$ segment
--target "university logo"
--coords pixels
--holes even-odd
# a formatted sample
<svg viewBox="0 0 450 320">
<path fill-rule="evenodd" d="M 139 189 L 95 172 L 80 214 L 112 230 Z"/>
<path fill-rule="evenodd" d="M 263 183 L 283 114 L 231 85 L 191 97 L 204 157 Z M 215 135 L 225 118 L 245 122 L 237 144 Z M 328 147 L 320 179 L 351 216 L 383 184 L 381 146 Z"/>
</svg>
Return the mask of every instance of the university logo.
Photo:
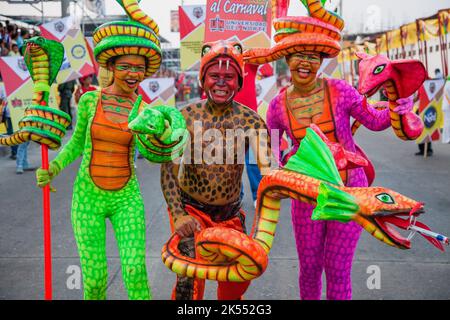
<svg viewBox="0 0 450 320">
<path fill-rule="evenodd" d="M 17 60 L 17 64 L 19 69 L 25 71 L 27 71 L 27 67 L 25 62 L 23 58 L 21 58 Z"/>
<path fill-rule="evenodd" d="M 16 98 L 12 100 L 11 103 L 13 108 L 19 108 L 23 106 L 22 100 L 17 98 Z"/>
<path fill-rule="evenodd" d="M 194 7 L 193 9 L 193 13 L 194 17 L 197 17 L 195 18 L 200 19 L 203 15 L 204 13 L 202 7 Z"/>
<path fill-rule="evenodd" d="M 148 86 L 150 90 L 154 93 L 156 93 L 159 89 L 160 87 L 158 82 L 156 81 L 150 81 Z"/>
<path fill-rule="evenodd" d="M 65 29 L 65 24 L 63 22 L 59 21 L 55 23 L 54 26 L 55 30 L 60 33 L 62 33 Z"/>
<path fill-rule="evenodd" d="M 210 19 L 210 30 L 212 31 L 216 31 L 223 32 L 225 29 L 225 22 L 224 20 L 219 18 L 219 16 L 218 16 L 214 19 Z"/>
<path fill-rule="evenodd" d="M 85 57 L 86 53 L 86 49 L 81 45 L 75 45 L 71 50 L 72 56 L 76 59 L 83 59 Z"/>
<path fill-rule="evenodd" d="M 256 96 L 259 97 L 261 95 L 262 91 L 262 86 L 260 84 L 256 84 Z"/>
<path fill-rule="evenodd" d="M 423 121 L 426 128 L 429 129 L 433 128 L 437 120 L 437 111 L 435 107 L 434 106 L 430 106 L 425 112 L 423 117 Z"/>
</svg>

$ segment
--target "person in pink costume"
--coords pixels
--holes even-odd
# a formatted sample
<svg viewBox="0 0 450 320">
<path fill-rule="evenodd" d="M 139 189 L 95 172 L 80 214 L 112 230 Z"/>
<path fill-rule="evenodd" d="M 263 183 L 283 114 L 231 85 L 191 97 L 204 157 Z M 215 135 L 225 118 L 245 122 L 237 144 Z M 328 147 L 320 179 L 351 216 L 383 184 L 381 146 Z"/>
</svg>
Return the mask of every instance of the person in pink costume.
<svg viewBox="0 0 450 320">
<path fill-rule="evenodd" d="M 391 126 L 390 111 L 386 102 L 380 102 L 372 105 L 350 85 L 342 80 L 317 78 L 317 74 L 324 58 L 335 58 L 340 51 L 340 32 L 343 27 L 342 19 L 332 25 L 328 16 L 315 9 L 311 10 L 311 6 L 318 6 L 318 1 L 304 0 L 312 17 L 282 17 L 274 21 L 276 45 L 269 50 L 260 49 L 247 52 L 246 61 L 264 63 L 285 57 L 292 75 L 292 85 L 280 92 L 270 103 L 267 115 L 267 125 L 271 132 L 278 130 L 279 144 L 284 132 L 291 142 L 291 148 L 282 155 L 281 150 L 274 150 L 281 166 L 285 165 L 291 155 L 295 154 L 310 124 L 316 124 L 332 143 L 339 143 L 347 151 L 356 153 L 367 159 L 362 151 L 353 141 L 350 119 L 353 118 L 372 131 L 381 131 Z M 292 199 L 291 214 L 300 265 L 299 282 L 301 299 L 310 300 L 317 300 L 321 298 L 322 288 L 322 274 L 325 269 L 326 281 L 326 298 L 333 300 L 347 300 L 352 298 L 351 275 L 352 261 L 362 228 L 354 222 L 344 223 L 329 221 L 311 221 L 313 206 Z M 339 170 L 346 186 L 365 187 L 369 185 L 368 178 L 365 171 L 373 175 L 373 168 L 369 167 L 348 166 Z M 393 110 L 399 114 L 405 114 L 411 111 L 413 104 L 411 97 L 397 100 L 398 106 Z M 299 30 L 294 33 L 294 28 Z"/>
<path fill-rule="evenodd" d="M 323 270 L 325 269 L 327 285 L 327 299 L 351 299 L 351 274 L 352 260 L 362 228 L 354 222 L 344 224 L 339 222 L 327 221 L 311 221 L 311 214 L 314 206 L 292 199 L 292 220 L 300 264 L 299 286 L 300 286 L 301 299 L 320 299 L 322 289 L 321 282 Z M 325 82 L 330 94 L 334 124 L 333 134 L 346 150 L 356 152 L 358 148 L 353 139 L 350 126 L 350 117 L 354 118 L 371 130 L 378 131 L 386 129 L 390 126 L 389 110 L 380 112 L 368 105 L 364 108 L 364 99 L 358 94 L 356 90 L 344 81 L 330 79 L 326 79 Z M 270 104 L 267 115 L 267 125 L 270 130 L 278 129 L 280 138 L 285 132 L 293 144 L 292 149 L 286 156 L 282 157 L 280 151 L 277 155 L 281 165 L 285 164 L 291 155 L 295 154 L 301 141 L 294 134 L 290 124 L 288 112 L 290 112 L 286 104 L 286 90 L 283 90 Z M 348 170 L 346 181 L 346 186 L 368 186 L 367 178 L 362 167 Z"/>
</svg>

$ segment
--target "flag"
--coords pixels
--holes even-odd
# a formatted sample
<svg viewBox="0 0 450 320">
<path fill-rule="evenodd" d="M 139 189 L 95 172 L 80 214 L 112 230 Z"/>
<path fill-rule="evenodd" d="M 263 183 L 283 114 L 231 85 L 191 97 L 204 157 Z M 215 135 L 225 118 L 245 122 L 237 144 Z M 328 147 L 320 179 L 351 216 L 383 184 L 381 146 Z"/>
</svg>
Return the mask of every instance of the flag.
<svg viewBox="0 0 450 320">
<path fill-rule="evenodd" d="M 180 6 L 179 9 L 180 44 L 180 58 L 181 70 L 185 71 L 188 70 L 199 70 L 201 54 L 201 50 L 203 43 L 205 31 L 205 16 L 206 6 L 202 5 L 191 5 L 187 6 Z"/>
<path fill-rule="evenodd" d="M 139 92 L 143 97 L 143 100 L 148 104 L 153 105 L 164 105 L 171 106 L 175 107 L 175 78 L 149 78 L 140 83 Z"/>
<path fill-rule="evenodd" d="M 343 73 L 341 69 L 341 66 L 338 61 L 338 58 L 335 58 L 331 59 L 324 59 L 320 69 L 319 69 L 318 73 L 318 77 L 329 78 L 339 79 L 343 79 Z"/>
<path fill-rule="evenodd" d="M 258 113 L 265 122 L 266 120 L 266 116 L 269 105 L 272 99 L 276 96 L 278 92 L 277 85 L 277 76 L 272 76 L 270 77 L 264 78 L 256 81 L 256 94 L 258 107 L 257 108 Z"/>
<path fill-rule="evenodd" d="M 443 124 L 442 104 L 445 81 L 444 79 L 437 80 L 426 80 L 419 90 L 419 104 L 418 109 L 419 115 L 424 124 L 424 130 L 421 136 L 417 137 L 416 143 L 422 143 L 431 139 L 434 141 L 440 139 L 440 129 Z"/>
<path fill-rule="evenodd" d="M 65 51 L 65 55 L 63 63 L 59 73 L 56 79 L 56 83 L 62 83 L 77 79 L 95 73 L 95 68 L 90 56 L 88 46 L 79 25 L 74 24 L 74 18 L 70 16 L 61 19 L 53 20 L 52 22 L 46 23 L 40 26 L 39 27 L 43 37 L 57 41 L 63 44 Z"/>
<path fill-rule="evenodd" d="M 7 99 L 8 106 L 14 131 L 18 130 L 18 123 L 22 117 L 23 118 L 25 109 L 32 104 L 33 82 L 26 65 L 22 56 L 10 56 L 6 57 L 0 57 L 0 73 L 2 74 L 2 78 L 8 80 L 4 82 L 4 88 Z M 55 98 L 57 85 L 52 85 L 49 100 L 49 106 L 56 107 L 56 100 Z"/>
</svg>

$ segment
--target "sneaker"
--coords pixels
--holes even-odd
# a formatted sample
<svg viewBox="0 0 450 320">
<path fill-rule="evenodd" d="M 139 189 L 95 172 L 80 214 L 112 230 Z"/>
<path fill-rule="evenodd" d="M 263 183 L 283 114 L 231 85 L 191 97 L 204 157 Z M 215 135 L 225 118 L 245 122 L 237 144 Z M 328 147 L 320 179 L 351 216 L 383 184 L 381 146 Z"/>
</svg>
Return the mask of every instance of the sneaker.
<svg viewBox="0 0 450 320">
<path fill-rule="evenodd" d="M 24 172 L 23 168 L 16 168 L 16 174 L 23 174 Z"/>
<path fill-rule="evenodd" d="M 414 154 L 417 156 L 422 156 L 425 154 L 422 152 L 418 152 Z"/>
<path fill-rule="evenodd" d="M 25 171 L 34 171 L 38 169 L 35 167 L 28 167 L 23 169 Z"/>
<path fill-rule="evenodd" d="M 12 160 L 16 160 L 17 158 L 17 156 L 15 155 L 10 155 L 9 159 L 10 158 Z"/>
</svg>

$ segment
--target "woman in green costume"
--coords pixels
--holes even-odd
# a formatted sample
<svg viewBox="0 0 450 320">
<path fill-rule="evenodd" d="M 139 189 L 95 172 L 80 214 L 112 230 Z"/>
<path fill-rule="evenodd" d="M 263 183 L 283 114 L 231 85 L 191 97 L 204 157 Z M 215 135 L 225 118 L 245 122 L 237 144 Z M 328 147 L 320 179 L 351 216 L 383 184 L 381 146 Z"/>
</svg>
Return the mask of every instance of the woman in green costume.
<svg viewBox="0 0 450 320">
<path fill-rule="evenodd" d="M 139 83 L 158 70 L 161 62 L 161 53 L 158 35 L 158 27 L 155 22 L 141 11 L 136 0 L 116 0 L 124 7 L 131 20 L 107 23 L 97 28 L 94 34 L 95 58 L 101 66 L 107 68 L 113 76 L 109 86 L 99 91 L 87 92 L 81 98 L 78 105 L 78 120 L 73 136 L 51 163 L 48 170 L 38 169 L 37 174 L 38 185 L 42 187 L 46 185 L 67 166 L 80 156 L 83 158 L 74 185 L 72 204 L 72 223 L 81 261 L 85 299 L 106 299 L 107 279 L 106 238 L 106 217 L 111 221 L 118 245 L 121 260 L 124 283 L 130 299 L 151 299 L 151 294 L 148 284 L 145 260 L 145 225 L 143 201 L 134 169 L 133 158 L 136 142 L 148 160 L 155 162 L 163 162 L 172 159 L 166 155 L 182 153 L 185 140 L 179 137 L 185 126 L 181 116 L 176 109 L 162 106 L 156 108 L 146 107 L 136 93 Z"/>
</svg>

